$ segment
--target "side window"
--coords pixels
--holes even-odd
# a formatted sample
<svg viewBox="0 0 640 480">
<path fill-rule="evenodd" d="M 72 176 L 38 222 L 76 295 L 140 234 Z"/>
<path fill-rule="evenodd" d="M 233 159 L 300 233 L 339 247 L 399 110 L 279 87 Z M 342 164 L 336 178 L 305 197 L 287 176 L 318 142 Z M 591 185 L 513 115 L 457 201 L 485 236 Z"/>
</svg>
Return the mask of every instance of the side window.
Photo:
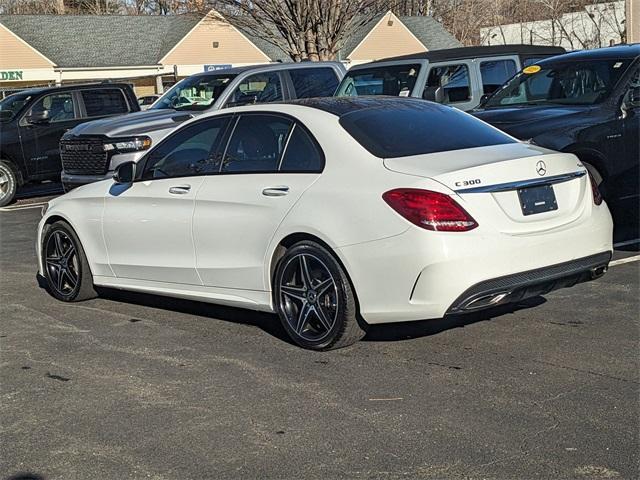
<svg viewBox="0 0 640 480">
<path fill-rule="evenodd" d="M 126 113 L 130 110 L 129 109 L 126 100 L 122 91 L 114 88 L 113 89 L 82 90 L 81 93 L 85 108 L 87 117 L 105 116 Z"/>
<path fill-rule="evenodd" d="M 425 89 L 432 89 L 440 87 L 443 89 L 444 99 L 443 103 L 447 104 L 467 101 L 471 99 L 471 94 L 469 84 L 469 74 L 467 66 L 463 64 L 451 65 L 436 66 L 432 67 L 429 73 Z"/>
<path fill-rule="evenodd" d="M 192 124 L 179 131 L 160 144 L 156 149 L 151 151 L 146 162 L 142 178 L 144 180 L 201 175 L 218 171 L 220 166 L 221 142 L 229 121 L 229 117 L 223 117 L 206 120 Z"/>
<path fill-rule="evenodd" d="M 338 84 L 337 76 L 332 68 L 305 68 L 301 69 L 296 69 L 288 70 L 294 87 L 296 98 L 326 97 L 333 96 Z"/>
<path fill-rule="evenodd" d="M 506 59 L 504 60 L 497 60 L 485 61 L 480 63 L 480 69 L 483 88 L 483 94 L 491 94 L 501 86 L 516 73 L 516 63 L 512 60 Z"/>
<path fill-rule="evenodd" d="M 249 104 L 270 102 L 283 100 L 282 87 L 278 72 L 268 72 L 253 75 L 247 78 L 239 84 L 227 102 L 226 107 Z"/>
<path fill-rule="evenodd" d="M 324 155 L 316 143 L 302 127 L 296 124 L 293 129 L 286 147 L 286 150 L 280 165 L 279 171 L 286 173 L 309 172 L 321 172 L 323 165 Z"/>
<path fill-rule="evenodd" d="M 76 118 L 74 106 L 73 96 L 71 92 L 62 92 L 45 96 L 36 102 L 32 107 L 28 115 L 38 114 L 45 111 L 49 111 L 49 121 L 52 123 L 72 120 Z"/>
<path fill-rule="evenodd" d="M 241 115 L 236 125 L 223 160 L 222 172 L 261 173 L 276 172 L 293 122 L 286 118 L 274 115 L 259 115 Z"/>
</svg>

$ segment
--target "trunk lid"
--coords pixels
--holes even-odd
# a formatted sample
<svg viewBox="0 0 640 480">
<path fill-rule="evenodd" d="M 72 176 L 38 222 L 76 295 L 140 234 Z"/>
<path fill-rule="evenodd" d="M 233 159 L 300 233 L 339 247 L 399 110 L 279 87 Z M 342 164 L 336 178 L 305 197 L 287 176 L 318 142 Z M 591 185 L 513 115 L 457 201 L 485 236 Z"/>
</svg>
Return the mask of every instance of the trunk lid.
<svg viewBox="0 0 640 480">
<path fill-rule="evenodd" d="M 395 172 L 430 178 L 446 186 L 457 194 L 459 203 L 482 225 L 492 226 L 502 232 L 515 235 L 535 233 L 561 227 L 578 219 L 584 212 L 586 204 L 585 195 L 592 195 L 586 170 L 574 155 L 555 152 L 536 146 L 521 143 L 517 143 L 398 158 L 389 158 L 384 160 L 385 167 Z"/>
</svg>

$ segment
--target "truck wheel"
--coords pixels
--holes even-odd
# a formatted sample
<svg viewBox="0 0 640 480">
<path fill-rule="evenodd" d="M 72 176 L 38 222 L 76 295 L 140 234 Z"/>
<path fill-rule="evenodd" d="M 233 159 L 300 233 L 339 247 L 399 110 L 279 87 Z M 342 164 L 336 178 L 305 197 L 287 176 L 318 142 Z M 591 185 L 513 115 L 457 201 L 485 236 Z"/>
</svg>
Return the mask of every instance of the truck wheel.
<svg viewBox="0 0 640 480">
<path fill-rule="evenodd" d="M 17 188 L 17 180 L 15 172 L 11 165 L 7 161 L 0 160 L 0 207 L 5 206 L 12 202 L 15 196 Z"/>
</svg>

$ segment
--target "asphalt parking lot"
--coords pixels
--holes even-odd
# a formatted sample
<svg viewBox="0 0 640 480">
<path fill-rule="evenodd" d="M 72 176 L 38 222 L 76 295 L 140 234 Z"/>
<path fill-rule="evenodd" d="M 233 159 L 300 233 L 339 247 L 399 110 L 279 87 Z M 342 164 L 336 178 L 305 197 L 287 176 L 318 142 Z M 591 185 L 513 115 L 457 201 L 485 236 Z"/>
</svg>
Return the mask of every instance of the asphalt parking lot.
<svg viewBox="0 0 640 480">
<path fill-rule="evenodd" d="M 626 243 L 615 253 L 616 265 L 599 280 L 485 314 L 372 328 L 365 340 L 350 348 L 326 353 L 305 352 L 289 343 L 275 316 L 153 296 L 104 291 L 105 297 L 78 304 L 59 303 L 37 287 L 34 245 L 41 198 L 31 198 L 0 212 L 0 397 L 0 479 L 209 479 L 236 478 L 329 479 L 340 478 L 373 479 L 460 478 L 471 479 L 598 479 L 605 478 L 634 479 L 640 477 L 640 361 L 639 268 L 637 244 Z"/>
</svg>

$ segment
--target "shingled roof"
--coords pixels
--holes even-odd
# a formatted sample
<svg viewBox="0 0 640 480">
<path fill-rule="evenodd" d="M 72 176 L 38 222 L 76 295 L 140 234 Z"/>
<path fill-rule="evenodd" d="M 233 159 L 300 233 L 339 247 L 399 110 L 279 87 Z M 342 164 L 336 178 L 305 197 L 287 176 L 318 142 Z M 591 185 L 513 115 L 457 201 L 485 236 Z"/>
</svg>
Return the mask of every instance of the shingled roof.
<svg viewBox="0 0 640 480">
<path fill-rule="evenodd" d="M 0 15 L 0 23 L 60 67 L 85 67 L 89 66 L 102 67 L 155 65 L 199 22 L 202 17 L 194 15 L 160 16 L 52 15 Z"/>
<path fill-rule="evenodd" d="M 203 17 L 199 15 L 145 16 L 91 15 L 0 15 L 0 23 L 22 39 L 59 67 L 103 67 L 156 65 Z M 428 50 L 458 47 L 462 45 L 433 18 L 424 16 L 414 17 L 401 16 L 400 19 Z M 337 57 L 344 61 L 380 20 L 378 16 L 357 30 L 345 43 Z M 280 48 L 237 27 L 252 42 L 273 61 L 291 61 L 290 57 Z"/>
</svg>

